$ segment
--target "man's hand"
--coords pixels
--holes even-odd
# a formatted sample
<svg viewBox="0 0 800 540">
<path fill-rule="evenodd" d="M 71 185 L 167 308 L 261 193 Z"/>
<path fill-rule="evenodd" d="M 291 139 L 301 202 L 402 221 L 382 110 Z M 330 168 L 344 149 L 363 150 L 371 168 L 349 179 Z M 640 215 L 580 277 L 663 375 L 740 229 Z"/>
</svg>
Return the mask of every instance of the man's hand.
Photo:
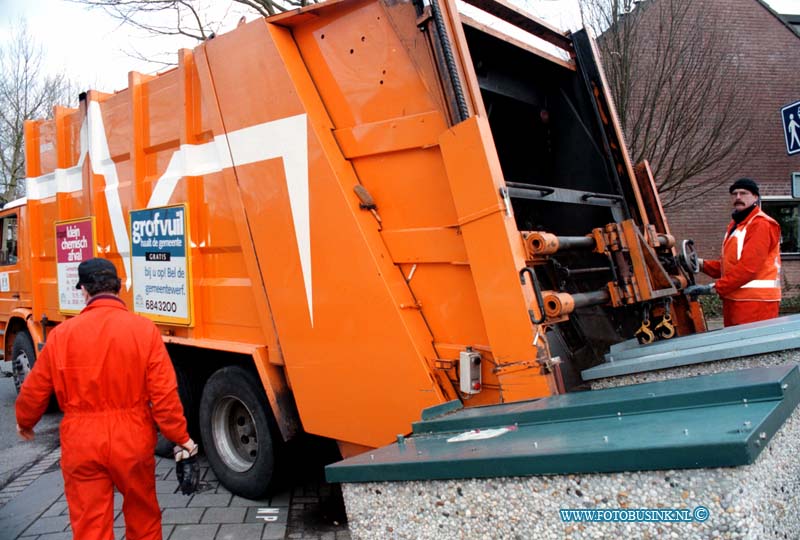
<svg viewBox="0 0 800 540">
<path fill-rule="evenodd" d="M 176 474 L 178 481 L 180 491 L 185 495 L 190 495 L 198 489 L 200 472 L 197 460 L 198 445 L 190 438 L 185 444 L 175 446 L 173 451 L 176 463 Z"/>
<path fill-rule="evenodd" d="M 684 289 L 684 294 L 691 297 L 695 298 L 699 295 L 706 295 L 716 293 L 715 288 L 713 283 L 708 285 L 692 285 Z"/>
<path fill-rule="evenodd" d="M 35 437 L 35 433 L 33 429 L 21 428 L 18 423 L 16 426 L 18 435 L 22 439 L 28 441 L 32 441 Z"/>
</svg>

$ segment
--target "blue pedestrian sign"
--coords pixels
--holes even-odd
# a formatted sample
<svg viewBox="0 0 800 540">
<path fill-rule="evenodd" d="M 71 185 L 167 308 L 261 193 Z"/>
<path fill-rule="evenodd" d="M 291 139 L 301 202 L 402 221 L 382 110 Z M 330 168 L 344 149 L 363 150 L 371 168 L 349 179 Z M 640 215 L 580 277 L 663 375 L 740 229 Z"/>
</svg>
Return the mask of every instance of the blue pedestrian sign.
<svg viewBox="0 0 800 540">
<path fill-rule="evenodd" d="M 789 155 L 800 153 L 800 100 L 782 108 L 781 113 L 787 151 Z"/>
</svg>

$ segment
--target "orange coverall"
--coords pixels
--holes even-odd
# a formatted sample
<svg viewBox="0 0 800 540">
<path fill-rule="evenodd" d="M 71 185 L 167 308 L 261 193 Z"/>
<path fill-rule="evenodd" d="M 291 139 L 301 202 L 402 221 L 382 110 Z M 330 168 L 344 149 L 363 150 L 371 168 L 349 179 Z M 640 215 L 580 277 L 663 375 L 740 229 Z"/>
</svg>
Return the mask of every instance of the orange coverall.
<svg viewBox="0 0 800 540">
<path fill-rule="evenodd" d="M 731 223 L 727 229 L 734 232 L 741 231 L 746 228 L 746 235 L 740 240 L 733 234 L 727 234 L 723 243 L 722 260 L 704 260 L 702 271 L 713 278 L 719 278 L 715 283 L 715 289 L 722 299 L 724 326 L 726 327 L 778 317 L 780 301 L 779 272 L 780 266 L 780 225 L 756 208 L 751 215 L 739 224 Z M 744 289 L 743 286 L 755 279 L 762 277 L 764 273 L 776 282 L 772 288 L 762 289 Z M 744 241 L 740 249 L 738 241 Z"/>
<path fill-rule="evenodd" d="M 73 533 L 76 540 L 113 540 L 113 486 L 122 493 L 127 540 L 162 539 L 161 515 L 155 489 L 155 421 L 166 438 L 184 444 L 190 439 L 178 394 L 175 374 L 158 329 L 152 322 L 128 311 L 122 300 L 112 295 L 100 294 L 91 299 L 80 315 L 61 324 L 48 335 L 47 342 L 25 380 L 16 403 L 17 422 L 21 428 L 33 428 L 46 409 L 53 389 L 64 415 L 60 428 L 62 451 L 61 465 Z"/>
</svg>

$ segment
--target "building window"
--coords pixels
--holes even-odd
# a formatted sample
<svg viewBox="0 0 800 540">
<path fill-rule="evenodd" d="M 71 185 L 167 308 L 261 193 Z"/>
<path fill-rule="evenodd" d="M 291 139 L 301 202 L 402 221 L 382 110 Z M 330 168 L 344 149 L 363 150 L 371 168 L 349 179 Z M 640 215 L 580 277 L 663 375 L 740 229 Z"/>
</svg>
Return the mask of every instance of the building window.
<svg viewBox="0 0 800 540">
<path fill-rule="evenodd" d="M 785 255 L 794 255 L 800 258 L 800 201 L 793 199 L 785 199 L 783 200 L 762 200 L 762 208 L 764 212 L 773 218 L 780 224 L 781 230 L 781 253 Z"/>
</svg>

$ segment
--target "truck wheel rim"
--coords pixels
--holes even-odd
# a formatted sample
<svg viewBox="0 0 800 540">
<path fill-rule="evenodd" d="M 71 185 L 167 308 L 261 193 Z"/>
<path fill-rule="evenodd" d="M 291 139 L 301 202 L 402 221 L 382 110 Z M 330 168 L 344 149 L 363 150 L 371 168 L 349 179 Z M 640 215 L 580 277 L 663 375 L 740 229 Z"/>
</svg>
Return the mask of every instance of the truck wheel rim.
<svg viewBox="0 0 800 540">
<path fill-rule="evenodd" d="M 28 356 L 24 350 L 20 350 L 15 358 L 16 370 L 16 374 L 20 384 L 25 378 L 30 371 L 30 364 Z"/>
<path fill-rule="evenodd" d="M 214 444 L 219 456 L 228 468 L 240 473 L 249 470 L 255 462 L 258 452 L 258 441 L 255 421 L 252 414 L 243 402 L 232 396 L 225 396 L 214 406 L 211 422 Z"/>
</svg>

